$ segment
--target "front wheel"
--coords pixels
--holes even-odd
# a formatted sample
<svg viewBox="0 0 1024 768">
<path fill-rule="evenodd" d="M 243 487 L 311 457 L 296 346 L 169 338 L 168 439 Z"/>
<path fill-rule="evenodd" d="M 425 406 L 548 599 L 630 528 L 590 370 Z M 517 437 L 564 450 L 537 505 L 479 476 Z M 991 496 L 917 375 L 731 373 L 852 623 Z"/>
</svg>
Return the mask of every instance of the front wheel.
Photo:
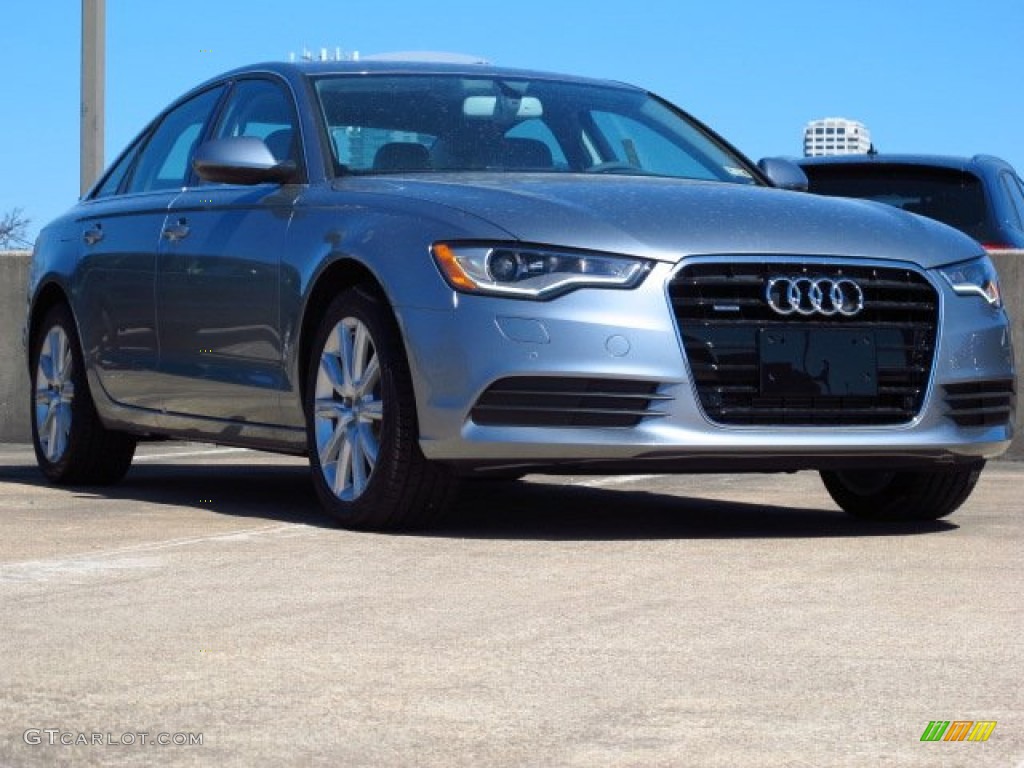
<svg viewBox="0 0 1024 768">
<path fill-rule="evenodd" d="M 49 310 L 32 339 L 30 362 L 32 377 L 32 434 L 37 463 L 48 479 L 58 484 L 111 484 L 120 480 L 130 468 L 137 441 L 128 434 L 106 429 L 98 416 L 88 388 L 84 362 L 71 310 L 63 303 Z"/>
<path fill-rule="evenodd" d="M 974 488 L 984 466 L 983 462 L 969 467 L 931 471 L 886 471 L 882 470 L 824 471 L 820 473 L 825 487 L 835 502 L 847 513 L 864 519 L 878 521 L 922 521 L 939 519 L 951 514 L 967 499 Z"/>
<path fill-rule="evenodd" d="M 312 346 L 305 395 L 308 445 L 315 489 L 324 507 L 346 528 L 384 530 L 410 528 L 426 525 L 448 504 L 456 488 L 456 478 L 448 468 L 428 462 L 419 448 L 417 420 L 411 378 L 397 324 L 383 298 L 365 287 L 348 289 L 332 302 L 320 324 Z"/>
</svg>

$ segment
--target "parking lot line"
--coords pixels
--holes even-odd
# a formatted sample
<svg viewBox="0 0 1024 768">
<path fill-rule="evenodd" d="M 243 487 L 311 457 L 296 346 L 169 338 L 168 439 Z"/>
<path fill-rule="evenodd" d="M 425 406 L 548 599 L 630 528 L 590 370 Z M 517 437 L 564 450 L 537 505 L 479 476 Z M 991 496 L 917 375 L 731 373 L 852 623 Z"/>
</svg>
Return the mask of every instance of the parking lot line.
<svg viewBox="0 0 1024 768">
<path fill-rule="evenodd" d="M 647 474 L 643 475 L 625 475 L 604 477 L 571 483 L 578 486 L 594 488 L 614 486 L 650 480 L 659 477 L 659 475 Z"/>
<path fill-rule="evenodd" d="M 211 449 L 176 452 L 168 452 L 156 454 L 144 454 L 135 456 L 133 462 L 154 460 L 172 458 L 183 458 L 199 456 L 249 452 L 249 449 L 241 448 L 211 448 Z"/>
</svg>

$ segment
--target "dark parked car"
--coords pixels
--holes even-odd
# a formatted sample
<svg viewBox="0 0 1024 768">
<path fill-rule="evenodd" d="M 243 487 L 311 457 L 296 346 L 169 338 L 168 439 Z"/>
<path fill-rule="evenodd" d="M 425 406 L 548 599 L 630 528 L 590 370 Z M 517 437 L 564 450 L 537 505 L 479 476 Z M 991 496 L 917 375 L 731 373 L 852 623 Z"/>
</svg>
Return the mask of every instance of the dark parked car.
<svg viewBox="0 0 1024 768">
<path fill-rule="evenodd" d="M 176 437 L 310 456 L 314 486 L 325 507 L 347 527 L 392 528 L 424 524 L 451 499 L 461 476 L 514 477 L 531 472 L 567 473 L 819 470 L 832 497 L 852 515 L 884 520 L 936 518 L 950 513 L 968 497 L 987 459 L 1005 451 L 1012 436 L 1015 381 L 1007 319 L 990 259 L 975 241 L 940 224 L 884 207 L 781 190 L 805 181 L 792 163 L 764 160 L 760 169 L 687 114 L 642 89 L 621 84 L 476 65 L 359 62 L 253 66 L 213 79 L 180 98 L 148 126 L 74 208 L 44 229 L 35 245 L 26 333 L 36 455 L 45 476 L 58 483 L 109 483 L 128 471 L 137 440 Z"/>
<path fill-rule="evenodd" d="M 993 156 L 979 155 L 969 158 L 941 156 L 868 154 L 858 155 L 803 158 L 798 161 L 808 178 L 810 192 L 826 195 L 870 199 L 938 220 L 962 231 L 979 241 L 989 250 L 1024 249 L 1024 184 L 1011 165 Z"/>
</svg>

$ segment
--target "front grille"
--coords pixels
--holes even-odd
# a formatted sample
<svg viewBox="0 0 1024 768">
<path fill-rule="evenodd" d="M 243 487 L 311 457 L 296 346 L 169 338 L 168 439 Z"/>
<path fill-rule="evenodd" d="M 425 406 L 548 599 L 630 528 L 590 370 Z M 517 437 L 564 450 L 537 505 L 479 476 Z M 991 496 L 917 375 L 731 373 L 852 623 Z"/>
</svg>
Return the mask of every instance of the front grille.
<svg viewBox="0 0 1024 768">
<path fill-rule="evenodd" d="M 635 427 L 643 418 L 661 416 L 665 414 L 651 409 L 652 402 L 670 400 L 669 396 L 658 394 L 658 383 L 646 381 L 565 377 L 511 377 L 496 381 L 481 396 L 470 413 L 475 424 L 486 426 L 571 427 Z"/>
<path fill-rule="evenodd" d="M 843 265 L 830 263 L 737 262 L 689 264 L 679 271 L 669 285 L 669 296 L 703 411 L 713 422 L 734 425 L 879 425 L 907 423 L 920 412 L 933 360 L 938 316 L 938 297 L 932 285 L 918 272 L 905 268 Z M 765 334 L 784 337 L 808 339 L 807 346 L 861 341 L 873 347 L 873 363 L 863 362 L 865 384 L 837 394 L 819 391 L 785 391 L 785 387 L 767 388 L 761 350 Z M 863 292 L 863 309 L 853 316 L 840 314 L 780 315 L 770 307 L 764 295 L 769 279 L 778 276 L 802 276 L 854 280 Z"/>
<path fill-rule="evenodd" d="M 945 384 L 946 402 L 949 410 L 947 414 L 958 426 L 993 426 L 1007 424 L 1011 419 L 1015 405 L 1015 383 L 1013 379 L 997 379 L 950 384 Z"/>
</svg>

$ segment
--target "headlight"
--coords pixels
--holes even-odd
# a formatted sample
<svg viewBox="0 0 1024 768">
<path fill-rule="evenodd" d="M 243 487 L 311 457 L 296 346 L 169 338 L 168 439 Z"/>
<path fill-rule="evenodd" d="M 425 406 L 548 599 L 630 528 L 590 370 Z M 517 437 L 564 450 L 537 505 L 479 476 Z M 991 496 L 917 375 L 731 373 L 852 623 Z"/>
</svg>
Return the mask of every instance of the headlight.
<svg viewBox="0 0 1024 768">
<path fill-rule="evenodd" d="M 975 295 L 984 298 L 989 305 L 997 308 L 1002 306 L 1001 295 L 996 271 L 988 256 L 983 256 L 973 260 L 937 269 L 958 295 Z"/>
<path fill-rule="evenodd" d="M 548 249 L 530 246 L 438 243 L 432 247 L 432 253 L 442 272 L 453 288 L 464 292 L 494 294 L 512 297 L 532 299 L 548 298 L 580 287 L 631 288 L 642 282 L 652 265 L 644 259 Z"/>
</svg>

